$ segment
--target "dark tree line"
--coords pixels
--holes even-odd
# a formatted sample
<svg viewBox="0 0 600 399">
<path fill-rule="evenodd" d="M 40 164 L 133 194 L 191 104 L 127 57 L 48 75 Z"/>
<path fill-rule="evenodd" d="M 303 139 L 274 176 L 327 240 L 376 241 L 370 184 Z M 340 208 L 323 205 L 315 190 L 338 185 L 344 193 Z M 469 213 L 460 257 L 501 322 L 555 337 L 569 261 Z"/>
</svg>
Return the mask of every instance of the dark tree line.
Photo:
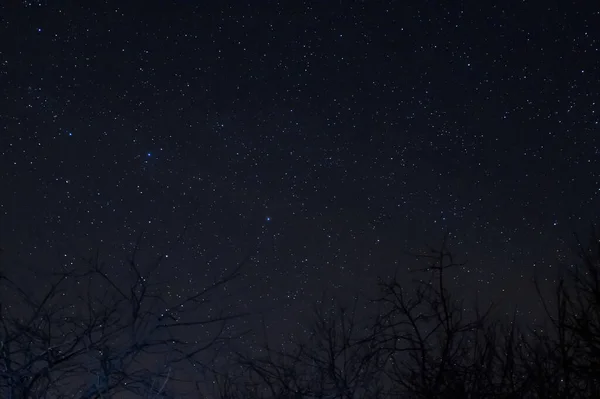
<svg viewBox="0 0 600 399">
<path fill-rule="evenodd" d="M 85 267 L 57 273 L 45 293 L 31 293 L 4 274 L 0 275 L 0 397 L 7 398 L 147 398 L 188 397 L 228 399 L 307 398 L 371 399 L 396 398 L 600 398 L 600 237 L 595 229 L 586 243 L 578 242 L 579 263 L 560 276 L 550 298 L 543 295 L 540 286 L 535 284 L 547 315 L 545 325 L 518 324 L 516 315 L 508 321 L 495 318 L 492 305 L 483 309 L 466 304 L 447 287 L 453 268 L 460 266 L 449 250 L 446 240 L 437 248 L 420 255 L 426 265 L 415 273 L 415 282 L 406 284 L 397 277 L 379 282 L 379 296 L 366 300 L 357 298 L 349 305 L 332 306 L 324 303 L 316 307 L 309 334 L 284 350 L 267 344 L 261 354 L 237 352 L 232 364 L 221 370 L 213 360 L 220 356 L 219 350 L 239 336 L 226 327 L 231 320 L 244 315 L 216 307 L 222 287 L 236 279 L 242 264 L 193 294 L 175 299 L 165 296 L 165 282 L 156 278 L 162 258 L 143 268 L 136 259 L 137 249 L 127 264 L 127 278 L 113 276 L 97 258 L 91 259 Z M 206 335 L 190 336 L 191 326 L 205 328 Z M 19 306 L 8 306 L 8 298 L 19 298 Z"/>
<path fill-rule="evenodd" d="M 600 398 L 600 237 L 594 229 L 587 244 L 578 241 L 578 252 L 580 263 L 559 278 L 551 298 L 544 298 L 536 281 L 537 293 L 543 301 L 547 317 L 545 325 L 519 325 L 514 317 L 506 322 L 492 316 L 492 307 L 467 311 L 464 301 L 451 294 L 446 285 L 447 277 L 458 264 L 449 251 L 445 239 L 440 248 L 420 256 L 428 262 L 428 266 L 417 272 L 428 276 L 416 279 L 416 288 L 410 289 L 396 278 L 380 282 L 380 296 L 368 303 L 374 318 L 359 320 L 356 316 L 357 301 L 354 306 L 338 308 L 337 313 L 317 308 L 309 339 L 296 343 L 293 349 L 284 351 L 266 347 L 264 356 L 257 358 L 239 353 L 238 374 L 219 375 L 216 395 L 222 399 L 245 398 L 333 398 L 346 399 L 369 398 L 375 399 L 392 398 L 430 399 L 439 398 Z"/>
</svg>

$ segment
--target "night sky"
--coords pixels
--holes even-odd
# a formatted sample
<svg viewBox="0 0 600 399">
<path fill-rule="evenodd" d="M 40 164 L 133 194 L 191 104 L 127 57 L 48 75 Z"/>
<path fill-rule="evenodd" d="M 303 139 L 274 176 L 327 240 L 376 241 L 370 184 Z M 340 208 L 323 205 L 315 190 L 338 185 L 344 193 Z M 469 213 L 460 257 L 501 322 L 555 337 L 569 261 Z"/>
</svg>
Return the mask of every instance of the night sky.
<svg viewBox="0 0 600 399">
<path fill-rule="evenodd" d="M 518 303 L 534 319 L 536 298 L 530 286 L 534 274 L 551 282 L 573 244 L 572 231 L 583 233 L 600 210 L 600 15 L 592 2 L 512 2 L 356 1 L 284 2 L 110 1 L 14 1 L 5 1 L 0 14 L 0 236 L 4 265 L 20 272 L 28 265 L 50 271 L 79 262 L 95 251 L 118 273 L 141 232 L 145 259 L 167 254 L 162 270 L 169 295 L 184 295 L 224 273 L 250 254 L 226 306 L 263 315 L 270 332 L 285 339 L 297 331 L 309 308 L 324 292 L 347 299 L 360 292 L 368 296 L 376 292 L 376 278 L 415 267 L 415 261 L 403 253 L 437 245 L 447 230 L 451 234 L 450 249 L 469 263 L 453 272 L 453 281 L 468 298 L 495 298 L 508 307 Z M 240 320 L 240 327 L 256 328 L 258 316 Z M 30 285 L 47 284 L 45 277 L 27 276 Z"/>
</svg>

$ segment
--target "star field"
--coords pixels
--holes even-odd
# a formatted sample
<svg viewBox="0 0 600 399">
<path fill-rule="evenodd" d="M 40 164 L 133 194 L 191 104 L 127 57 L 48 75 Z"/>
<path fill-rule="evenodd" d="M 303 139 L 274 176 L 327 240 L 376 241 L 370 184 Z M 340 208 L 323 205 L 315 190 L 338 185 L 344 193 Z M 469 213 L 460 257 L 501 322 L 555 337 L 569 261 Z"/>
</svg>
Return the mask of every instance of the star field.
<svg viewBox="0 0 600 399">
<path fill-rule="evenodd" d="M 117 272 L 141 232 L 145 233 L 142 246 L 147 259 L 166 253 L 163 271 L 171 297 L 195 291 L 204 282 L 229 271 L 248 254 L 253 254 L 224 304 L 233 308 L 264 315 L 268 328 L 285 340 L 300 329 L 308 307 L 326 292 L 340 297 L 374 293 L 376 278 L 415 266 L 403 253 L 435 244 L 449 230 L 452 250 L 469 261 L 452 280 L 469 297 L 497 298 L 508 306 L 518 303 L 534 318 L 536 300 L 527 289 L 535 270 L 546 281 L 555 278 L 558 261 L 567 259 L 573 230 L 579 232 L 598 216 L 600 201 L 600 64 L 599 11 L 589 2 L 560 6 L 542 2 L 513 2 L 502 5 L 467 2 L 446 5 L 439 2 L 201 2 L 85 2 L 81 4 L 39 1 L 12 2 L 2 6 L 0 60 L 0 238 L 6 264 L 30 264 L 54 271 L 98 250 Z M 242 327 L 256 328 L 258 317 L 241 320 Z M 45 284 L 42 277 L 33 277 L 31 284 Z"/>
</svg>

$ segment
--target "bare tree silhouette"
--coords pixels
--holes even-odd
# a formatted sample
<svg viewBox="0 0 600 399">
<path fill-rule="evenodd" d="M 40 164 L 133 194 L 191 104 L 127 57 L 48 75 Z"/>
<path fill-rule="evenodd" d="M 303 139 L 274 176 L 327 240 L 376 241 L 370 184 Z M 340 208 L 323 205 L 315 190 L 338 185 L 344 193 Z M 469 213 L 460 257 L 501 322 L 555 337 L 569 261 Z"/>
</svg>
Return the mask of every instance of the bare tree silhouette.
<svg viewBox="0 0 600 399">
<path fill-rule="evenodd" d="M 600 397 L 600 236 L 596 228 L 592 226 L 588 244 L 583 242 L 576 235 L 576 247 L 579 263 L 568 268 L 566 272 L 559 275 L 552 300 L 544 297 L 537 279 L 535 286 L 544 306 L 548 322 L 532 331 L 535 339 L 531 342 L 527 357 L 524 362 L 528 372 L 535 380 L 534 388 L 538 397 L 557 398 L 585 398 Z"/>
<path fill-rule="evenodd" d="M 219 311 L 214 297 L 223 294 L 219 290 L 238 276 L 243 262 L 222 277 L 186 296 L 169 297 L 165 292 L 167 284 L 160 277 L 158 271 L 164 260 L 162 256 L 149 264 L 141 265 L 138 259 L 140 244 L 139 239 L 122 275 L 118 276 L 96 256 L 86 262 L 84 266 L 56 273 L 47 290 L 40 295 L 19 284 L 5 274 L 1 275 L 0 334 L 0 391 L 3 398 L 90 398 L 138 397 L 157 398 L 176 397 L 176 386 L 184 383 L 181 370 L 192 367 L 199 379 L 203 368 L 210 368 L 209 349 L 216 355 L 220 346 L 236 336 L 226 328 L 230 320 L 243 315 L 224 310 Z M 207 333 L 202 336 L 193 336 L 186 332 L 192 325 L 202 329 Z"/>
<path fill-rule="evenodd" d="M 182 397 L 176 386 L 189 382 L 197 387 L 196 397 L 230 399 L 298 399 L 303 398 L 376 399 L 393 398 L 426 399 L 456 398 L 489 399 L 600 398 L 600 237 L 594 228 L 589 243 L 576 242 L 580 262 L 559 277 L 551 298 L 543 296 L 540 283 L 534 283 L 547 315 L 545 322 L 537 325 L 519 325 L 516 310 L 510 320 L 493 318 L 493 305 L 481 310 L 477 303 L 468 308 L 464 300 L 452 293 L 447 282 L 452 270 L 461 265 L 448 249 L 447 235 L 439 247 L 414 255 L 426 264 L 414 272 L 412 284 L 405 284 L 397 275 L 379 283 L 379 295 L 370 299 L 355 297 L 349 306 L 337 301 L 320 301 L 306 335 L 286 347 L 272 346 L 267 338 L 260 354 L 241 351 L 224 370 L 216 367 L 220 347 L 239 336 L 227 329 L 228 322 L 243 315 L 229 311 L 216 312 L 210 301 L 238 275 L 242 264 L 194 294 L 174 299 L 164 295 L 165 282 L 156 280 L 161 259 L 142 269 L 137 259 L 138 244 L 127 266 L 129 280 L 113 276 L 96 256 L 82 268 L 58 273 L 45 293 L 33 295 L 5 274 L 0 275 L 0 299 L 11 295 L 21 301 L 18 308 L 3 300 L 0 307 L 0 387 L 4 398 L 104 398 L 132 396 L 150 398 Z M 203 327 L 207 334 L 202 338 L 188 335 L 190 326 Z M 200 386 L 197 381 L 210 376 L 211 384 Z M 193 371 L 192 375 L 183 373 L 186 366 Z"/>
<path fill-rule="evenodd" d="M 288 350 L 275 350 L 267 345 L 263 357 L 239 356 L 239 374 L 218 380 L 219 398 L 423 398 L 585 398 L 600 397 L 599 382 L 600 372 L 600 240 L 595 232 L 588 246 L 578 245 L 581 264 L 559 279 L 553 300 L 546 300 L 536 283 L 548 317 L 545 325 L 519 326 L 515 312 L 510 320 L 500 320 L 492 317 L 493 305 L 481 310 L 476 304 L 467 310 L 463 300 L 451 294 L 446 282 L 453 268 L 460 266 L 448 249 L 447 236 L 438 248 L 416 256 L 428 264 L 415 272 L 416 277 L 411 285 L 405 285 L 396 275 L 389 281 L 380 281 L 380 296 L 367 303 L 371 319 L 356 319 L 357 300 L 352 307 L 322 307 L 317 309 L 310 336 Z"/>
</svg>

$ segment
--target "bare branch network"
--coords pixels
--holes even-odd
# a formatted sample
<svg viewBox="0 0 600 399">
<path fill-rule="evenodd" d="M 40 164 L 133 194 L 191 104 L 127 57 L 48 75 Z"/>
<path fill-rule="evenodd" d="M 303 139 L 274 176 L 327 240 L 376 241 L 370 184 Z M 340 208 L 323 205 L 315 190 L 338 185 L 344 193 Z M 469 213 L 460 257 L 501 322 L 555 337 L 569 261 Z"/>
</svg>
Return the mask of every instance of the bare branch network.
<svg viewBox="0 0 600 399">
<path fill-rule="evenodd" d="M 588 244 L 578 243 L 580 264 L 559 279 L 554 291 L 556 298 L 543 298 L 539 283 L 535 283 L 546 310 L 547 322 L 543 325 L 518 325 L 515 313 L 512 319 L 504 321 L 492 317 L 493 305 L 481 310 L 477 305 L 467 311 L 463 300 L 451 294 L 445 281 L 454 267 L 460 266 L 448 249 L 446 238 L 438 248 L 416 256 L 426 261 L 427 266 L 418 271 L 413 285 L 402 284 L 397 277 L 380 283 L 380 296 L 361 305 L 357 299 L 351 307 L 339 306 L 335 311 L 330 305 L 316 309 L 310 337 L 286 352 L 266 346 L 264 356 L 259 358 L 239 353 L 238 374 L 219 375 L 215 397 L 223 399 L 244 398 L 304 398 L 373 399 L 396 398 L 427 399 L 458 398 L 544 398 L 600 398 L 600 236 L 594 231 Z M 356 311 L 361 307 L 371 318 L 359 318 Z"/>
<path fill-rule="evenodd" d="M 165 291 L 167 285 L 158 272 L 163 261 L 162 257 L 143 268 L 138 262 L 139 240 L 123 274 L 119 275 L 102 263 L 97 255 L 87 261 L 83 267 L 55 273 L 47 292 L 30 292 L 5 275 L 1 275 L 2 293 L 0 308 L 0 396 L 4 398 L 78 398 L 82 399 L 128 397 L 158 398 L 177 397 L 175 386 L 195 386 L 199 378 L 210 371 L 220 348 L 236 337 L 228 327 L 230 321 L 244 315 L 218 308 L 220 289 L 235 279 L 239 274 L 243 261 L 225 275 L 187 296 L 169 297 Z M 194 370 L 193 378 L 185 379 L 183 370 Z M 195 327 L 204 334 L 190 334 L 190 327 Z"/>
<path fill-rule="evenodd" d="M 191 295 L 174 300 L 166 295 L 157 273 L 161 260 L 142 269 L 137 261 L 137 245 L 127 268 L 128 279 L 114 277 L 96 256 L 81 270 L 71 270 L 57 274 L 45 293 L 30 293 L 7 276 L 1 275 L 2 291 L 0 314 L 0 391 L 3 398 L 177 398 L 186 397 L 232 399 L 335 398 L 344 399 L 425 398 L 516 398 L 563 399 L 600 397 L 600 237 L 594 229 L 587 244 L 578 241 L 579 264 L 560 277 L 551 298 L 545 298 L 539 284 L 535 284 L 547 317 L 544 325 L 519 325 L 515 315 L 509 320 L 494 319 L 491 306 L 482 309 L 476 304 L 467 311 L 463 300 L 451 293 L 446 280 L 454 267 L 460 266 L 448 248 L 447 236 L 438 248 L 417 256 L 427 265 L 415 272 L 415 281 L 406 285 L 396 276 L 379 284 L 379 296 L 368 300 L 357 298 L 348 306 L 325 302 L 316 307 L 309 334 L 289 348 L 275 348 L 267 342 L 261 353 L 240 350 L 226 368 L 216 366 L 228 343 L 240 337 L 227 328 L 229 322 L 245 315 L 218 309 L 220 288 L 237 278 L 244 261 L 227 274 Z M 20 306 L 10 306 L 6 298 L 18 298 Z M 199 328 L 207 333 L 200 337 Z"/>
</svg>

